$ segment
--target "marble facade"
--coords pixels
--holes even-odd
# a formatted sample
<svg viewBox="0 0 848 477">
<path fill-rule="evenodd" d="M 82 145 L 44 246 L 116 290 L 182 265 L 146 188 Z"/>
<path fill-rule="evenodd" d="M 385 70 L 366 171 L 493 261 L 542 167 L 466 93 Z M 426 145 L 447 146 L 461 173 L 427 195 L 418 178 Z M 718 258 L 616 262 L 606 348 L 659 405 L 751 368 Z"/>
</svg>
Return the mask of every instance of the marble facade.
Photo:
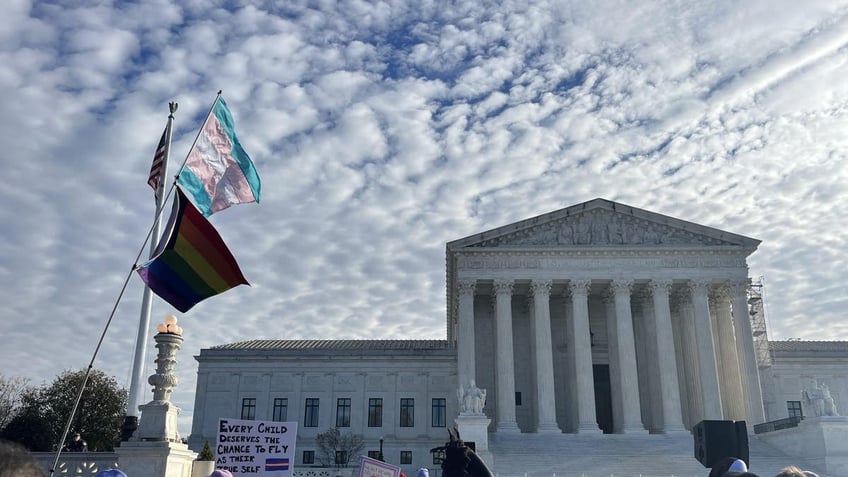
<svg viewBox="0 0 848 477">
<path fill-rule="evenodd" d="M 487 394 L 481 413 L 465 412 L 492 435 L 551 434 L 678 434 L 687 440 L 689 430 L 703 419 L 746 420 L 750 431 L 755 424 L 786 417 L 788 401 L 797 399 L 807 376 L 828 378 L 837 401 L 847 393 L 848 346 L 837 345 L 826 363 L 810 361 L 819 352 L 797 355 L 798 341 L 779 345 L 788 351 L 767 365 L 758 361 L 749 315 L 747 258 L 758 248 L 758 240 L 602 199 L 597 199 L 450 242 L 446 246 L 447 287 L 446 340 L 255 340 L 201 349 L 190 446 L 195 450 L 214 437 L 218 417 L 240 417 L 247 399 L 253 403 L 256 419 L 273 419 L 275 403 L 286 402 L 287 419 L 300 421 L 297 467 L 319 464 L 304 461 L 304 452 L 316 451 L 314 436 L 337 424 L 339 399 L 350 404 L 350 421 L 346 431 L 364 435 L 367 451 L 374 452 L 383 436 L 387 460 L 397 464 L 404 455 L 412 461 L 402 465 L 408 475 L 419 467 L 438 467 L 428 450 L 445 442 L 448 430 L 464 412 L 458 388 L 467 389 L 472 381 Z M 317 426 L 304 427 L 305 399 L 321 400 Z M 399 423 L 401 400 L 415 403 L 415 421 L 410 427 Z M 381 398 L 381 425 L 368 423 L 369 401 Z M 446 420 L 437 419 L 436 401 L 445 403 Z"/>
<path fill-rule="evenodd" d="M 705 419 L 731 419 L 759 423 L 765 420 L 747 304 L 747 256 L 754 252 L 760 241 L 600 199 L 448 243 L 448 341 L 456 340 L 458 353 L 457 374 L 460 384 L 475 379 L 480 386 L 494 390 L 495 402 L 488 408 L 496 432 L 601 432 L 680 432 Z M 517 392 L 531 403 L 524 416 L 515 416 Z M 529 354 L 526 359 L 515 359 L 516 350 Z"/>
</svg>

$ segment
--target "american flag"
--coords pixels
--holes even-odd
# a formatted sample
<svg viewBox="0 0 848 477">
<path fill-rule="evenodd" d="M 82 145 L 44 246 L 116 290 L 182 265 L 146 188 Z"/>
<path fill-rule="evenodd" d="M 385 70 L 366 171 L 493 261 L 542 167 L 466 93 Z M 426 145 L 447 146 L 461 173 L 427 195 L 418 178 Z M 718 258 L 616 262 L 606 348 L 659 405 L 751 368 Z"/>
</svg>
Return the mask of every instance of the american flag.
<svg viewBox="0 0 848 477">
<path fill-rule="evenodd" d="M 164 161 L 167 154 L 168 145 L 167 138 L 167 126 L 163 134 L 155 152 L 149 176 L 148 183 L 158 195 L 160 182 L 163 174 Z"/>
</svg>

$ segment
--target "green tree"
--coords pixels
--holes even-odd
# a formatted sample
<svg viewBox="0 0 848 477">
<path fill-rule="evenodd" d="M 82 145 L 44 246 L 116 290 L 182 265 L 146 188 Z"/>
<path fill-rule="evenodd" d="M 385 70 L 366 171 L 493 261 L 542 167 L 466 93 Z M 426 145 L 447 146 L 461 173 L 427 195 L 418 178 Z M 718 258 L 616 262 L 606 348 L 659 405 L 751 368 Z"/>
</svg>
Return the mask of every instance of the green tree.
<svg viewBox="0 0 848 477">
<path fill-rule="evenodd" d="M 42 411 L 40 403 L 39 388 L 28 388 L 22 394 L 20 408 L 13 418 L 7 423 L 0 433 L 0 438 L 16 442 L 31 450 L 53 450 L 59 437 L 58 433 L 54 435 L 52 427 Z"/>
<path fill-rule="evenodd" d="M 4 428 L 16 414 L 20 406 L 22 396 L 27 387 L 28 380 L 20 377 L 10 378 L 4 376 L 0 373 L 0 429 Z"/>
<path fill-rule="evenodd" d="M 204 446 L 202 450 L 198 455 L 196 460 L 201 461 L 214 461 L 215 459 L 214 455 L 208 440 L 206 440 Z"/>
<path fill-rule="evenodd" d="M 319 433 L 316 437 L 316 441 L 319 452 L 319 461 L 326 467 L 333 465 L 338 468 L 348 466 L 350 462 L 353 458 L 361 453 L 365 446 L 363 437 L 359 434 L 349 433 L 342 435 L 338 428 L 334 427 L 323 433 Z"/>
<path fill-rule="evenodd" d="M 24 393 L 21 400 L 21 406 L 18 415 L 7 424 L 0 434 L 4 438 L 21 443 L 32 451 L 53 451 L 60 438 L 69 417 L 81 384 L 85 376 L 85 371 L 64 371 L 51 383 Z M 90 374 L 78 408 L 70 427 L 71 432 L 80 432 L 90 451 L 111 451 L 119 441 L 121 426 L 127 402 L 127 391 L 119 387 L 116 380 L 100 371 L 92 370 Z"/>
</svg>

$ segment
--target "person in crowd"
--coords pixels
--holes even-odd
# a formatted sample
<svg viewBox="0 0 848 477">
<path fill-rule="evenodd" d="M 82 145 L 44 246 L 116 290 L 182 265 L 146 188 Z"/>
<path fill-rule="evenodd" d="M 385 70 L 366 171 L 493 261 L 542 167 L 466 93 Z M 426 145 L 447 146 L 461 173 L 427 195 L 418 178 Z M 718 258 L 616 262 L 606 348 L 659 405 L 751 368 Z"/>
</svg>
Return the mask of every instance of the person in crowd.
<svg viewBox="0 0 848 477">
<path fill-rule="evenodd" d="M 747 472 L 748 470 L 746 463 L 741 459 L 734 457 L 727 457 L 720 460 L 710 469 L 709 477 L 723 477 L 729 472 Z"/>
<path fill-rule="evenodd" d="M 781 470 L 775 477 L 819 477 L 816 473 L 809 471 L 804 471 L 796 466 L 788 466 Z"/>
<path fill-rule="evenodd" d="M 0 440 L 0 477 L 45 477 L 44 470 L 30 453 L 24 448 L 18 444 L 3 440 Z"/>
<path fill-rule="evenodd" d="M 106 469 L 98 472 L 94 477 L 127 477 L 127 474 L 122 471 L 118 469 Z"/>
<path fill-rule="evenodd" d="M 73 436 L 71 442 L 67 444 L 63 450 L 67 452 L 87 452 L 88 450 L 87 444 L 81 437 L 80 433 L 76 432 Z"/>
</svg>

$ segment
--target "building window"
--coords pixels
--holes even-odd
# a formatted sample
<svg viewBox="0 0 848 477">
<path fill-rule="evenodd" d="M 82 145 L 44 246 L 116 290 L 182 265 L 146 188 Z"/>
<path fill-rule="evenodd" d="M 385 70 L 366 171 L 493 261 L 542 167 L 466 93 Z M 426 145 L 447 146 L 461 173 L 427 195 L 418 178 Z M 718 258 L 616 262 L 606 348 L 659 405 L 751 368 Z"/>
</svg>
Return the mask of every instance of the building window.
<svg viewBox="0 0 848 477">
<path fill-rule="evenodd" d="M 408 465 L 412 464 L 412 451 L 400 451 L 400 464 L 403 465 Z"/>
<path fill-rule="evenodd" d="M 241 419 L 247 420 L 251 420 L 255 419 L 256 403 L 256 398 L 244 398 L 242 401 Z"/>
<path fill-rule="evenodd" d="M 287 420 L 287 398 L 275 398 L 273 404 L 273 413 L 272 417 L 273 421 L 278 421 L 278 422 Z"/>
<path fill-rule="evenodd" d="M 410 398 L 402 398 L 400 401 L 400 427 L 414 427 L 414 399 Z"/>
<path fill-rule="evenodd" d="M 800 401 L 787 401 L 787 408 L 789 417 L 803 417 L 802 407 Z"/>
<path fill-rule="evenodd" d="M 339 398 L 337 401 L 336 427 L 350 427 L 351 402 L 351 398 Z"/>
<path fill-rule="evenodd" d="M 446 398 L 432 398 L 432 421 L 431 423 L 432 427 L 446 427 Z"/>
<path fill-rule="evenodd" d="M 368 427 L 382 427 L 382 398 L 369 398 L 368 419 Z"/>
<path fill-rule="evenodd" d="M 318 427 L 319 407 L 319 398 L 307 398 L 306 401 L 304 419 L 304 427 Z"/>
<path fill-rule="evenodd" d="M 310 450 L 307 450 L 303 451 L 303 464 L 314 464 L 315 456 L 315 455 L 314 451 Z"/>
<path fill-rule="evenodd" d="M 380 451 L 378 450 L 374 451 L 368 451 L 367 454 L 368 457 L 376 460 L 380 460 Z"/>
<path fill-rule="evenodd" d="M 443 450 L 436 450 L 436 451 L 432 453 L 433 457 L 433 465 L 441 466 L 445 459 L 445 451 Z"/>
<path fill-rule="evenodd" d="M 521 396 L 521 392 L 515 392 L 515 405 L 518 406 L 522 405 Z"/>
<path fill-rule="evenodd" d="M 335 465 L 339 466 L 343 466 L 347 464 L 347 462 L 346 458 L 347 452 L 343 450 L 339 450 L 335 451 Z"/>
</svg>

